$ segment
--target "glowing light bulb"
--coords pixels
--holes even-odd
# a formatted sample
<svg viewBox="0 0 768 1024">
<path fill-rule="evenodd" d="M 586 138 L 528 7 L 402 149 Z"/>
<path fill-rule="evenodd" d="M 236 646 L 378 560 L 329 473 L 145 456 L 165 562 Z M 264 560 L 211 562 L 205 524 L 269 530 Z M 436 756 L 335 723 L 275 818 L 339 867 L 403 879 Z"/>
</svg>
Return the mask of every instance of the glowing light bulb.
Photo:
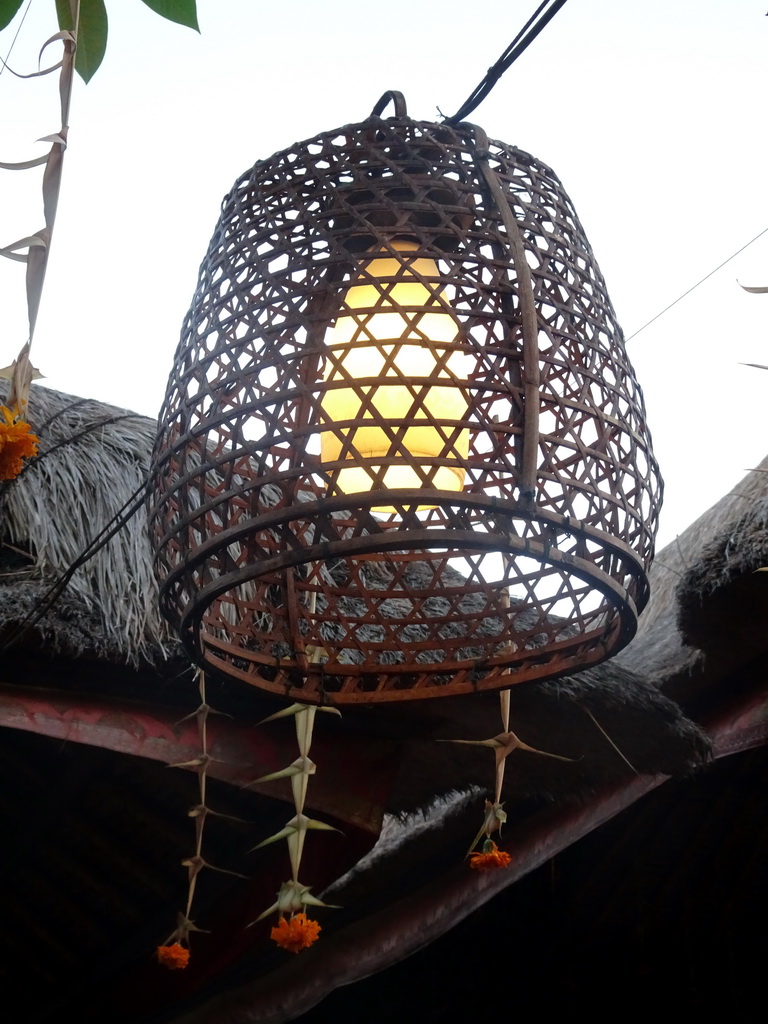
<svg viewBox="0 0 768 1024">
<path fill-rule="evenodd" d="M 375 474 L 386 468 L 378 483 L 385 489 L 462 490 L 466 472 L 460 461 L 468 457 L 469 430 L 458 426 L 466 416 L 468 405 L 462 386 L 464 357 L 455 344 L 461 332 L 459 321 L 440 294 L 440 275 L 434 259 L 406 257 L 420 247 L 409 241 L 394 241 L 390 247 L 407 258 L 396 258 L 389 249 L 377 250 L 347 289 L 338 318 L 326 336 L 326 358 L 323 380 L 327 386 L 320 403 L 328 421 L 321 429 L 321 462 L 349 462 L 337 471 L 336 488 L 347 495 L 371 491 Z M 439 459 L 450 464 L 430 464 L 429 459 Z"/>
</svg>

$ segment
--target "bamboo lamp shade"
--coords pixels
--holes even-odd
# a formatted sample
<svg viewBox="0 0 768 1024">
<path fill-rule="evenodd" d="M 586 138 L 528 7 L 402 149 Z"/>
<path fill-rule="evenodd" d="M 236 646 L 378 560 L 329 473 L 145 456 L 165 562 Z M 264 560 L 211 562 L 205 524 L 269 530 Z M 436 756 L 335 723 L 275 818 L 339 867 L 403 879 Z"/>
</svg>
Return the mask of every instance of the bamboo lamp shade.
<svg viewBox="0 0 768 1024">
<path fill-rule="evenodd" d="M 387 94 L 366 121 L 319 135 L 258 163 L 236 182 L 223 207 L 184 326 L 161 413 L 151 476 L 150 517 L 163 610 L 200 666 L 304 703 L 376 702 L 472 692 L 551 677 L 601 662 L 630 641 L 645 602 L 661 489 L 639 389 L 599 270 L 573 208 L 553 172 L 524 152 L 486 138 L 479 127 L 411 121 L 399 94 Z M 394 117 L 382 117 L 387 99 L 395 99 Z"/>
</svg>

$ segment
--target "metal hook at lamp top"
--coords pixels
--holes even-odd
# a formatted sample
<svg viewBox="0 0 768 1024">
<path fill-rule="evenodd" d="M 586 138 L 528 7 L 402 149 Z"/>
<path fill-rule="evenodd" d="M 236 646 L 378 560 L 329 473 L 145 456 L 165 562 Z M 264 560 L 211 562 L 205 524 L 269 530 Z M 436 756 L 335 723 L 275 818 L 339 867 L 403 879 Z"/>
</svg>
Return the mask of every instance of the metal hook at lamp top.
<svg viewBox="0 0 768 1024">
<path fill-rule="evenodd" d="M 631 639 L 646 599 L 661 488 L 639 389 L 600 272 L 575 212 L 553 172 L 524 152 L 486 138 L 477 126 L 436 124 L 408 119 L 401 95 L 387 93 L 367 120 L 318 135 L 262 161 L 239 179 L 223 205 L 171 371 L 153 458 L 150 515 L 163 610 L 196 662 L 210 671 L 307 703 L 374 703 L 495 689 L 574 671 L 609 658 Z M 381 116 L 394 99 L 394 117 Z"/>
</svg>

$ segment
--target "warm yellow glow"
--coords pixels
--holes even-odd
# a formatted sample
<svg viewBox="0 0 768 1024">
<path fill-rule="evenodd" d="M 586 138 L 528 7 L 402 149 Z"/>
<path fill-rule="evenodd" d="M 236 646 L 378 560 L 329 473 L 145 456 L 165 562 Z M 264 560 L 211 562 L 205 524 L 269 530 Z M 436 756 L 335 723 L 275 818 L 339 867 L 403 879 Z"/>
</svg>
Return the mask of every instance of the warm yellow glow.
<svg viewBox="0 0 768 1024">
<path fill-rule="evenodd" d="M 326 391 L 320 405 L 331 422 L 375 420 L 410 421 L 397 441 L 380 425 L 362 425 L 343 430 L 344 440 L 327 428 L 321 431 L 321 461 L 327 463 L 344 459 L 355 463 L 338 471 L 336 486 L 342 493 L 359 493 L 372 489 L 371 473 L 381 469 L 381 458 L 402 458 L 402 464 L 387 467 L 382 483 L 385 488 L 424 488 L 424 477 L 407 462 L 420 457 L 437 458 L 445 454 L 446 440 L 467 413 L 467 402 L 456 382 L 463 380 L 461 351 L 453 351 L 441 366 L 437 363 L 461 333 L 457 318 L 439 298 L 439 273 L 435 260 L 419 257 L 408 264 L 390 255 L 374 255 L 347 290 L 340 315 L 325 338 L 328 352 L 323 379 L 329 384 L 377 378 L 391 378 L 393 383 L 357 387 L 337 386 Z M 466 473 L 461 465 L 431 467 L 425 464 L 421 470 L 430 476 L 430 489 L 461 491 Z M 465 427 L 449 447 L 449 456 L 467 458 L 470 433 Z M 391 246 L 402 254 L 418 250 L 417 244 L 397 240 Z M 376 411 L 363 405 L 372 391 L 371 404 Z M 436 282 L 432 290 L 419 278 Z"/>
</svg>

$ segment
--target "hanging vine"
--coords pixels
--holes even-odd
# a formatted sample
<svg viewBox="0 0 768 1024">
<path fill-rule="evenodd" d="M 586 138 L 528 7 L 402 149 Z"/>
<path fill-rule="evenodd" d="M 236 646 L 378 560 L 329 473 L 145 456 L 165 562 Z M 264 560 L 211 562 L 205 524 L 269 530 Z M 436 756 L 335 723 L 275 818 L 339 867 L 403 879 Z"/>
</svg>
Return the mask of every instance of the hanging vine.
<svg viewBox="0 0 768 1024">
<path fill-rule="evenodd" d="M 32 381 L 42 376 L 31 362 L 31 348 L 35 332 L 57 213 L 65 152 L 68 144 L 69 123 L 74 71 L 88 82 L 100 65 L 107 47 L 107 16 L 103 0 L 54 0 L 60 30 L 44 42 L 39 55 L 41 59 L 49 46 L 57 42 L 62 44 L 62 58 L 51 66 L 26 74 L 16 72 L 3 60 L 3 68 L 20 78 L 39 78 L 59 70 L 60 125 L 57 131 L 38 140 L 51 144 L 48 152 L 42 156 L 19 162 L 0 161 L 0 169 L 16 171 L 28 170 L 44 165 L 42 184 L 43 226 L 30 234 L 0 247 L 0 255 L 26 265 L 26 290 L 28 325 L 28 337 L 14 360 L 0 370 L 0 376 L 11 381 L 6 405 L 0 407 L 0 480 L 14 479 L 22 470 L 26 462 L 37 454 L 38 437 L 31 432 L 25 418 Z M 198 30 L 195 0 L 143 0 L 149 7 L 165 18 Z M 24 0 L 0 0 L 0 31 L 8 26 L 21 7 Z"/>
</svg>

